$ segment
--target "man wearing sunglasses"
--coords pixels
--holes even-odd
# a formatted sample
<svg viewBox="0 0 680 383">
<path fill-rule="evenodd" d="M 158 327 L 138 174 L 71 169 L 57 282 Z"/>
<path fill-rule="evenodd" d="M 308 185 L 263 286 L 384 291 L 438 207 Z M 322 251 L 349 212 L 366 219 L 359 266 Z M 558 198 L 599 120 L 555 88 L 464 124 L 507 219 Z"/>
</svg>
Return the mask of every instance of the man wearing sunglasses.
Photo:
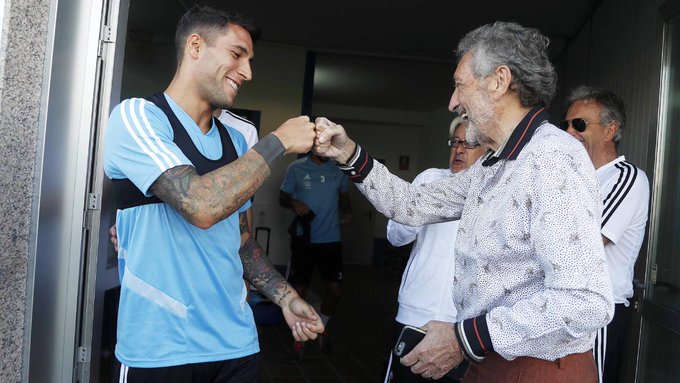
<svg viewBox="0 0 680 383">
<path fill-rule="evenodd" d="M 601 382 L 620 382 L 620 362 L 629 339 L 630 327 L 634 311 L 628 300 L 633 296 L 633 286 L 634 266 L 642 244 L 648 215 L 649 185 L 645 172 L 618 155 L 618 147 L 625 123 L 625 110 L 623 101 L 614 93 L 605 89 L 582 86 L 573 90 L 568 100 L 569 105 L 565 120 L 561 124 L 561 128 L 566 131 L 583 144 L 591 159 L 600 182 L 600 196 L 603 203 L 601 231 L 614 295 L 615 314 L 610 324 L 597 332 L 594 350 Z"/>
</svg>

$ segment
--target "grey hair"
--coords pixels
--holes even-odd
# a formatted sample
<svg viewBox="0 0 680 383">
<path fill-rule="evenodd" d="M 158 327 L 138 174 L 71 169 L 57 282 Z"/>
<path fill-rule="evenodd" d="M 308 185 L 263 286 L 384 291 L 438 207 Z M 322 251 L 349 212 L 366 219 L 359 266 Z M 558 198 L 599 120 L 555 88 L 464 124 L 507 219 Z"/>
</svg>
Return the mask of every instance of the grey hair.
<svg viewBox="0 0 680 383">
<path fill-rule="evenodd" d="M 569 106 L 578 101 L 595 101 L 601 105 L 602 109 L 600 115 L 600 123 L 605 124 L 616 122 L 619 127 L 613 139 L 616 144 L 621 140 L 626 120 L 625 106 L 623 100 L 613 92 L 603 88 L 586 86 L 582 85 L 572 90 L 567 101 Z"/>
<path fill-rule="evenodd" d="M 497 21 L 480 27 L 470 32 L 459 42 L 456 53 L 459 60 L 468 52 L 472 52 L 472 71 L 477 78 L 483 78 L 491 74 L 500 66 L 504 65 L 508 66 L 512 74 L 512 81 L 510 89 L 517 90 L 522 107 L 530 107 L 541 103 L 548 106 L 556 91 L 557 76 L 554 67 L 549 60 L 547 49 L 550 41 L 536 29 L 523 27 L 517 23 Z"/>
<path fill-rule="evenodd" d="M 462 117 L 458 116 L 452 120 L 452 121 L 450 125 L 449 132 L 449 138 L 453 138 L 455 131 L 459 126 L 467 121 L 467 120 Z"/>
</svg>

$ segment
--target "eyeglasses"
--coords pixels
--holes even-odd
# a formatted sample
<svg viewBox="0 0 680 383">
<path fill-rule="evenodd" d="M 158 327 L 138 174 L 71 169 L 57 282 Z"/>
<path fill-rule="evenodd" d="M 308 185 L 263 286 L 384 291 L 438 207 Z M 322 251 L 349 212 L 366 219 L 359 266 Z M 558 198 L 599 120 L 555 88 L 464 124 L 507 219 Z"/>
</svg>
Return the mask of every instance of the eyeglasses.
<svg viewBox="0 0 680 383">
<path fill-rule="evenodd" d="M 565 131 L 567 131 L 570 125 L 578 132 L 585 132 L 587 125 L 602 125 L 601 122 L 588 122 L 582 118 L 575 118 L 571 120 L 564 120 L 560 122 L 560 128 Z"/>
<path fill-rule="evenodd" d="M 457 138 L 453 138 L 448 140 L 447 143 L 449 147 L 457 147 L 462 144 L 464 149 L 473 149 L 480 145 L 479 143 L 475 144 L 467 142 L 468 141 L 461 140 Z"/>
</svg>

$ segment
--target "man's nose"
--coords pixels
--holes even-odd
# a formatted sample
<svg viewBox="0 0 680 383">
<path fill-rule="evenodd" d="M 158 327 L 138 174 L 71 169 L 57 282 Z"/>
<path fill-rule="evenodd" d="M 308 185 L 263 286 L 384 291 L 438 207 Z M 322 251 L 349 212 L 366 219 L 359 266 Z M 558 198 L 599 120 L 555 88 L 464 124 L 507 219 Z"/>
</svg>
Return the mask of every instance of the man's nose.
<svg viewBox="0 0 680 383">
<path fill-rule="evenodd" d="M 249 81 L 253 79 L 252 71 L 250 63 L 250 61 L 244 61 L 246 62 L 242 63 L 239 69 L 239 75 L 241 75 L 245 81 Z"/>
<path fill-rule="evenodd" d="M 458 96 L 458 91 L 459 90 L 455 89 L 451 97 L 448 108 L 451 112 L 455 111 L 455 110 L 460 104 L 460 102 Z"/>
</svg>

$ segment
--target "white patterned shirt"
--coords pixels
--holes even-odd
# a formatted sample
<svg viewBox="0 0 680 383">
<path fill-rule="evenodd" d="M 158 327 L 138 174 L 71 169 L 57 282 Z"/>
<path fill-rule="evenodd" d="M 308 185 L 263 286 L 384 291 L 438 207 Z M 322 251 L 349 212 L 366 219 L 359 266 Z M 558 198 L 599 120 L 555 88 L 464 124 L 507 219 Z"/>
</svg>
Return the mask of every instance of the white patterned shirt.
<svg viewBox="0 0 680 383">
<path fill-rule="evenodd" d="M 516 128 L 498 157 L 488 154 L 467 170 L 423 186 L 414 186 L 393 175 L 381 164 L 371 158 L 358 146 L 356 154 L 343 169 L 378 210 L 394 221 L 413 226 L 461 218 L 456 245 L 456 262 L 453 292 L 458 315 L 456 334 L 467 358 L 479 361 L 492 350 L 508 360 L 523 356 L 552 360 L 591 349 L 593 332 L 609 323 L 613 315 L 612 290 L 600 232 L 601 206 L 595 170 L 583 146 L 566 133 L 544 121 L 548 118 L 543 109 L 534 108 Z"/>
</svg>

